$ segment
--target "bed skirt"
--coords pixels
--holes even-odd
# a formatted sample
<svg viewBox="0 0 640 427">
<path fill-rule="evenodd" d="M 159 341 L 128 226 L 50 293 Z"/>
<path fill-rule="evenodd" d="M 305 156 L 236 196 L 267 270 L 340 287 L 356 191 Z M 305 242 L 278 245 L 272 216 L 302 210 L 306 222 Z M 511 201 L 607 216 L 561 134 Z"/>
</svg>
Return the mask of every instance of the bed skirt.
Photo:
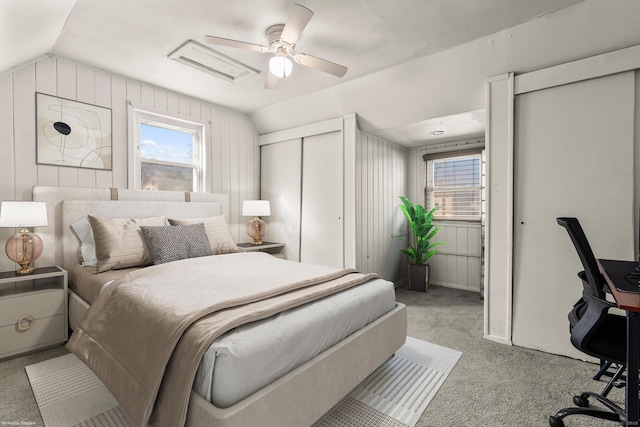
<svg viewBox="0 0 640 427">
<path fill-rule="evenodd" d="M 71 290 L 69 288 L 68 293 L 68 300 L 69 328 L 74 331 L 80 322 L 88 310 L 90 306 L 87 302 Z"/>
</svg>

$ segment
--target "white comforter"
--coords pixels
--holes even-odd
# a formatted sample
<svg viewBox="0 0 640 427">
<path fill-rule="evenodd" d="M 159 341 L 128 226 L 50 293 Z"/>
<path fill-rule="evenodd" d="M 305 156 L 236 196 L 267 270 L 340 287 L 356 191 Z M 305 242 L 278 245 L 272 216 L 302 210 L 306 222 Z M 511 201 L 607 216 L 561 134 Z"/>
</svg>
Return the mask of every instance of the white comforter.
<svg viewBox="0 0 640 427">
<path fill-rule="evenodd" d="M 68 348 L 90 367 L 113 394 L 136 426 L 157 426 L 178 427 L 184 424 L 191 389 L 197 368 L 204 352 L 219 335 L 242 324 L 266 318 L 280 312 L 370 281 L 376 275 L 364 275 L 351 270 L 341 270 L 281 260 L 262 253 L 240 253 L 228 255 L 188 259 L 137 270 L 118 280 L 106 289 L 91 307 L 69 341 Z"/>
</svg>

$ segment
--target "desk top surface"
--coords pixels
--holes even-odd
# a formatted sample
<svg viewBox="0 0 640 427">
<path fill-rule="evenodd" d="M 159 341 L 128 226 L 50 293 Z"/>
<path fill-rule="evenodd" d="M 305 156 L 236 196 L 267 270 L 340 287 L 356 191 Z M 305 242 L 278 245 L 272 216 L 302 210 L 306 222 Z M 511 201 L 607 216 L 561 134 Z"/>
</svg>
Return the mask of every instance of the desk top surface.
<svg viewBox="0 0 640 427">
<path fill-rule="evenodd" d="M 597 261 L 601 272 L 603 275 L 619 308 L 629 311 L 640 312 L 640 284 L 637 279 L 629 278 L 628 274 L 637 273 L 636 269 L 639 263 L 635 261 L 623 261 L 598 259 Z"/>
</svg>

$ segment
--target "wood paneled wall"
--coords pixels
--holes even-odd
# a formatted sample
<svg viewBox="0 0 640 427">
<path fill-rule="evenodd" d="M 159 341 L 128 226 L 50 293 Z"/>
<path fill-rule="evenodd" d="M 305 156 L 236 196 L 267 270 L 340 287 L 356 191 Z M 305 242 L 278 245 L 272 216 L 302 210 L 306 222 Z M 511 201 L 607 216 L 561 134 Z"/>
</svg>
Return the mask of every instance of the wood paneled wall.
<svg viewBox="0 0 640 427">
<path fill-rule="evenodd" d="M 0 76 L 0 200 L 30 200 L 32 185 L 54 185 L 74 187 L 108 187 L 127 188 L 129 142 L 127 138 L 127 103 L 207 121 L 212 125 L 206 130 L 207 176 L 206 191 L 230 194 L 230 221 L 233 235 L 239 242 L 249 239 L 244 232 L 244 218 L 240 216 L 242 200 L 258 198 L 259 167 L 258 134 L 247 115 L 177 93 L 60 58 L 46 56 Z M 35 92 L 44 93 L 112 109 L 113 171 L 103 171 L 36 164 L 36 129 Z M 14 230 L 0 230 L 0 241 L 4 241 Z M 12 268 L 4 256 L 0 258 L 0 269 Z"/>
<path fill-rule="evenodd" d="M 482 228 L 480 223 L 470 223 L 444 222 L 441 221 L 437 224 L 440 228 L 433 241 L 441 241 L 445 243 L 438 246 L 439 251 L 429 262 L 432 267 L 430 282 L 435 284 L 480 292 L 482 275 Z"/>
<path fill-rule="evenodd" d="M 431 267 L 430 280 L 435 284 L 474 291 L 483 291 L 484 281 L 484 235 L 486 212 L 486 163 L 483 149 L 482 162 L 482 205 L 481 221 L 476 223 L 463 221 L 458 222 L 434 221 L 435 225 L 443 228 L 434 239 L 448 244 L 437 247 L 442 252 L 428 261 Z M 425 190 L 425 168 L 424 155 L 428 153 L 454 153 L 459 150 L 473 148 L 484 149 L 485 142 L 483 137 L 464 140 L 452 141 L 420 147 L 409 150 L 409 168 L 408 197 L 415 202 L 424 200 Z M 479 229 L 479 246 L 474 243 L 472 248 L 464 249 L 458 242 L 458 236 L 466 236 L 470 227 Z"/>
<path fill-rule="evenodd" d="M 374 272 L 391 281 L 398 282 L 407 277 L 407 258 L 399 249 L 405 245 L 393 236 L 407 237 L 407 226 L 405 218 L 399 208 L 400 201 L 399 196 L 406 194 L 407 184 L 407 149 L 373 136 L 358 131 L 356 142 L 356 267 L 363 272 Z"/>
</svg>

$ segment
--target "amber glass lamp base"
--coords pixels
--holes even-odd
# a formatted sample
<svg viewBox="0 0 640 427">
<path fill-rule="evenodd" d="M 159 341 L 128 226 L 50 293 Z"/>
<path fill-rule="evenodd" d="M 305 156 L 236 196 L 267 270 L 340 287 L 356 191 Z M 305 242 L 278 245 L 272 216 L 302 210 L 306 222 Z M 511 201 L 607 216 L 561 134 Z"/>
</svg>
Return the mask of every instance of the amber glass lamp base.
<svg viewBox="0 0 640 427">
<path fill-rule="evenodd" d="M 5 248 L 7 257 L 22 267 L 15 272 L 18 274 L 23 275 L 33 273 L 34 269 L 32 263 L 42 254 L 43 248 L 42 240 L 35 234 L 30 232 L 26 229 L 22 229 L 21 232 L 11 237 L 7 242 Z"/>
<path fill-rule="evenodd" d="M 257 217 L 255 217 L 246 225 L 245 229 L 247 233 L 253 240 L 250 244 L 257 245 L 262 245 L 262 239 L 266 233 L 268 228 L 266 223 Z"/>
</svg>

